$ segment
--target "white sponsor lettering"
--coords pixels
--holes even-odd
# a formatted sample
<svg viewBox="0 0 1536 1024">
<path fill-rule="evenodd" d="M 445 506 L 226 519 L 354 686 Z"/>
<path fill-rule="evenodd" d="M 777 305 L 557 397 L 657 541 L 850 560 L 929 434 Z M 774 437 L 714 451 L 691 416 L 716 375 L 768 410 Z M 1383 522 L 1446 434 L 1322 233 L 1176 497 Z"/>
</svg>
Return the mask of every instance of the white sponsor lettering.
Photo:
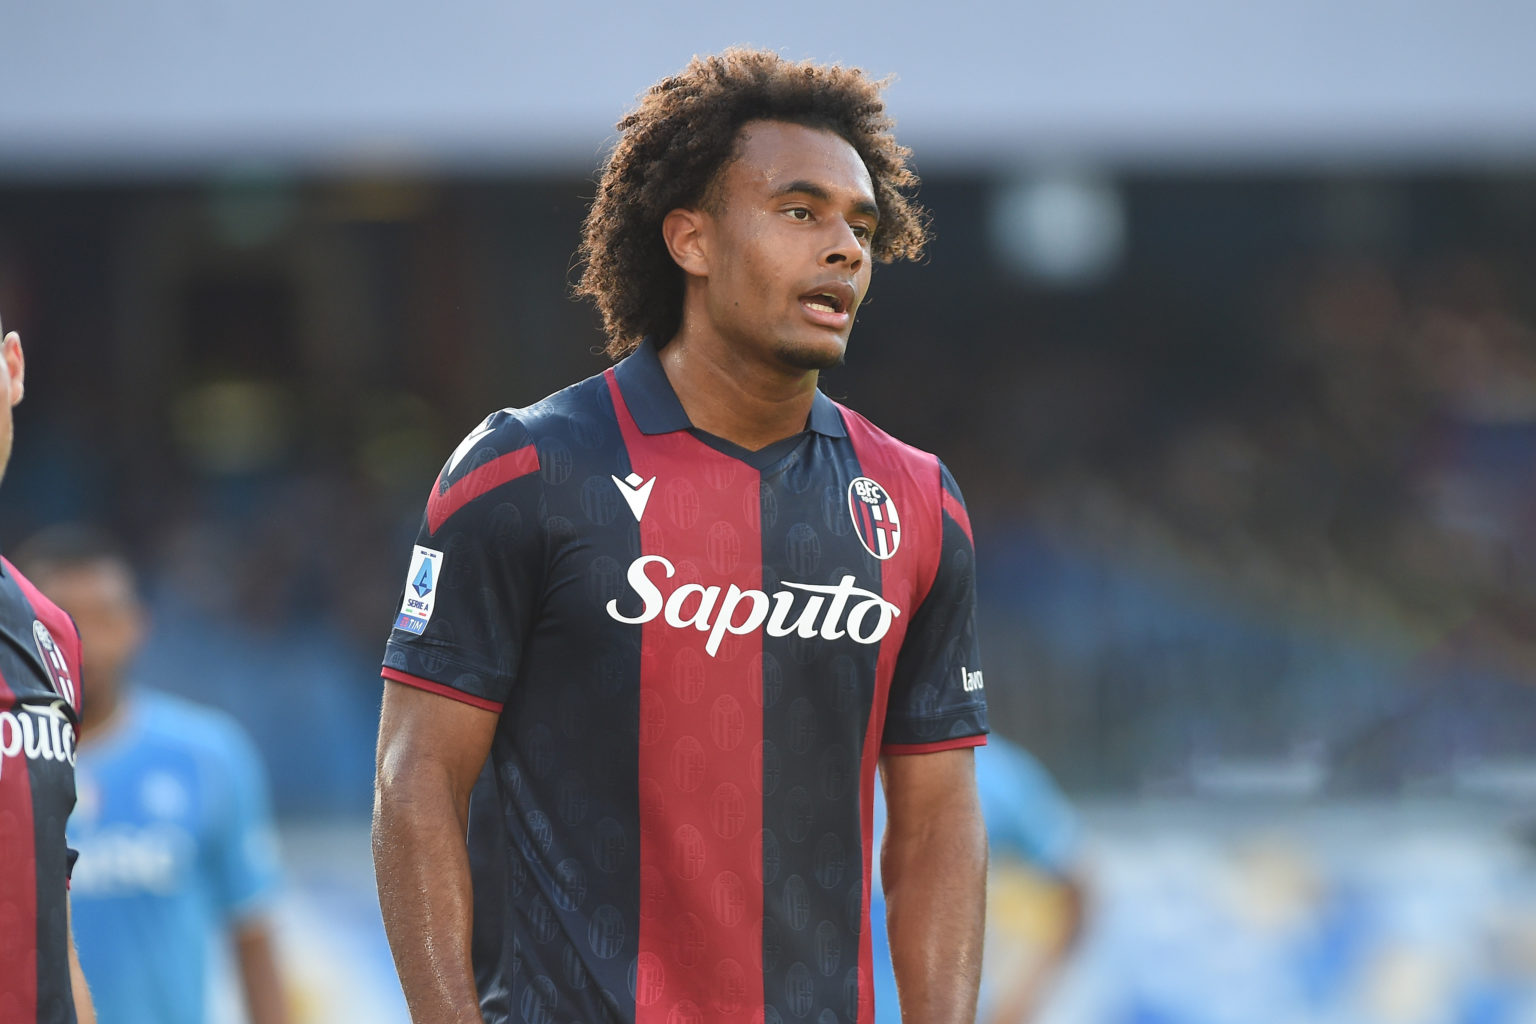
<svg viewBox="0 0 1536 1024">
<path fill-rule="evenodd" d="M 965 666 L 961 666 L 960 673 L 963 689 L 966 693 L 984 689 L 983 674 L 980 669 L 973 672 L 968 671 Z"/>
<path fill-rule="evenodd" d="M 173 892 L 181 885 L 192 862 L 195 843 L 191 834 L 182 826 L 168 822 L 145 825 L 115 824 L 82 834 L 75 842 L 83 854 L 72 876 L 71 891 L 99 896 L 125 896 L 146 893 L 161 895 Z"/>
<path fill-rule="evenodd" d="M 0 711 L 0 758 L 14 758 L 24 756 L 32 760 L 69 762 L 72 766 L 76 761 L 75 730 L 64 709 L 64 702 L 56 700 L 45 707 L 24 706 L 15 710 Z"/>
<path fill-rule="evenodd" d="M 630 617 L 619 611 L 617 598 L 605 605 L 610 617 L 624 624 L 642 624 L 661 616 L 666 624 L 678 629 L 692 628 L 709 635 L 704 649 L 714 657 L 727 634 L 743 635 L 764 627 L 770 636 L 833 639 L 845 636 L 861 644 L 874 644 L 886 635 L 900 608 L 875 593 L 858 587 L 854 575 L 845 575 L 836 586 L 784 582 L 785 589 L 769 595 L 757 589 L 682 584 L 667 596 L 646 571 L 652 566 L 660 566 L 665 578 L 672 578 L 677 570 L 664 556 L 650 555 L 636 559 L 629 567 L 626 581 L 643 602 L 639 613 Z M 790 619 L 799 594 L 809 595 Z"/>
</svg>

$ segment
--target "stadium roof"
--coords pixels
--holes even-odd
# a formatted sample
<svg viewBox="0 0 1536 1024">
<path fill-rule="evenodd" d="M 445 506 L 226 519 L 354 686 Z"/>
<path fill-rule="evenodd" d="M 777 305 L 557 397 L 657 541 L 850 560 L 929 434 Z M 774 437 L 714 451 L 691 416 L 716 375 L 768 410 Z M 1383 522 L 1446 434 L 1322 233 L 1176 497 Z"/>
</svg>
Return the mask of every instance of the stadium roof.
<svg viewBox="0 0 1536 1024">
<path fill-rule="evenodd" d="M 1447 164 L 1530 163 L 1536 155 L 1536 5 L 1522 0 L 1255 0 L 1175 0 L 1154 4 L 1099 0 L 1006 3 L 890 1 L 858 6 L 790 0 L 751 6 L 700 0 L 633 5 L 446 0 L 427 5 L 399 0 L 148 0 L 132 4 L 54 0 L 7 4 L 0 16 L 0 175 L 196 173 L 246 161 L 324 170 L 380 165 L 407 170 L 591 170 L 611 135 L 613 122 L 637 91 L 699 53 L 737 42 L 771 46 L 792 57 L 835 59 L 899 76 L 889 100 L 923 167 L 1081 161 L 1125 165 L 1378 163 Z"/>
</svg>

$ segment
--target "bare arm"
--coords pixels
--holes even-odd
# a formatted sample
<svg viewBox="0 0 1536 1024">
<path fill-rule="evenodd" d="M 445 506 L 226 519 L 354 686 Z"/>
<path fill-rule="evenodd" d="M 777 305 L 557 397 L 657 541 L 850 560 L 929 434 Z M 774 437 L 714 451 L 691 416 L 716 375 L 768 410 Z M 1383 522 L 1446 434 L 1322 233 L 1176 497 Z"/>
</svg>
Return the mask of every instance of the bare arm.
<svg viewBox="0 0 1536 1024">
<path fill-rule="evenodd" d="M 289 1024 L 285 987 L 279 970 L 270 928 L 264 918 L 256 917 L 241 922 L 234 930 L 234 945 L 245 996 L 250 1024 Z"/>
<path fill-rule="evenodd" d="M 78 1024 L 96 1024 L 96 1017 L 90 992 L 79 961 L 72 930 L 72 907 L 67 903 L 66 908 L 68 935 L 68 955 L 72 994 L 75 1007 Z"/>
<path fill-rule="evenodd" d="M 964 749 L 882 758 L 881 769 L 887 797 L 888 821 L 881 861 L 888 910 L 887 927 L 904 1021 L 926 1024 L 970 1024 L 974 1021 L 980 976 L 984 921 L 987 842 L 975 785 L 972 749 Z"/>
<path fill-rule="evenodd" d="M 1061 879 L 1058 888 L 1060 914 L 1050 944 L 1040 957 L 1031 959 L 1030 964 L 992 964 L 992 975 L 1004 979 L 994 1010 L 988 1015 L 988 1024 L 1017 1024 L 1034 1018 L 1057 975 L 1079 940 L 1085 915 L 1086 893 L 1080 875 L 1073 873 Z"/>
<path fill-rule="evenodd" d="M 373 835 L 374 862 L 384 924 L 411 1016 L 417 1024 L 483 1024 L 471 963 L 472 891 L 466 843 L 469 795 L 487 757 L 498 717 L 495 713 L 389 680 L 385 687 L 377 757 Z"/>
</svg>

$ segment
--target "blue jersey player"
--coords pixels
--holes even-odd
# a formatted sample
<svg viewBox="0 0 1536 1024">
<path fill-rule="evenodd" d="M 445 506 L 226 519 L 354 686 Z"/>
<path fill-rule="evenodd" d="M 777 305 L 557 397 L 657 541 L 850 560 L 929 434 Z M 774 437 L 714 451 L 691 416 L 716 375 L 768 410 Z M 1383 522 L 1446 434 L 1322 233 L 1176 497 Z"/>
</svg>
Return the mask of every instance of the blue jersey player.
<svg viewBox="0 0 1536 1024">
<path fill-rule="evenodd" d="M 82 852 L 72 887 L 80 955 L 103 1019 L 122 1024 L 197 1024 L 207 1019 L 213 955 L 226 942 L 242 984 L 249 1024 L 284 1024 L 288 1019 L 267 916 L 279 882 L 276 849 L 260 759 L 243 731 L 224 714 L 151 691 L 124 687 L 124 673 L 142 640 L 143 620 L 129 563 L 108 538 L 88 528 L 64 526 L 45 530 L 18 549 L 17 562 L 78 622 L 92 679 L 92 702 L 84 721 L 78 758 L 79 800 L 68 830 L 71 844 Z"/>
<path fill-rule="evenodd" d="M 937 458 L 904 445 L 817 390 L 819 371 L 840 363 L 875 261 L 918 255 L 924 241 L 923 215 L 900 191 L 915 182 L 883 112 L 879 86 L 857 70 L 788 62 L 769 52 L 736 50 L 695 62 L 651 89 L 625 121 L 586 223 L 581 291 L 601 309 L 618 365 L 529 407 L 493 413 L 453 451 L 430 493 L 385 655 L 373 843 L 382 908 L 405 995 L 415 1021 L 562 1024 L 872 1023 L 871 881 L 873 788 L 883 780 L 891 811 L 882 859 L 904 1018 L 931 1024 L 974 1020 L 987 855 L 971 760 L 988 727 L 974 625 L 973 548 L 968 517 L 955 482 Z"/>
</svg>

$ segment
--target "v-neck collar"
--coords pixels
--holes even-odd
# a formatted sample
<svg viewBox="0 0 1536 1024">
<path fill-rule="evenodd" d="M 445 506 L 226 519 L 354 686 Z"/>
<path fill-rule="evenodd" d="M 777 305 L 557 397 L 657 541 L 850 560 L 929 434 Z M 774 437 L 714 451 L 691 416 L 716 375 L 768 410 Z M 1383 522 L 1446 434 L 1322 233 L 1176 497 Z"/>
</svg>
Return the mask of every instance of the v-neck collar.
<svg viewBox="0 0 1536 1024">
<path fill-rule="evenodd" d="M 804 432 L 770 445 L 756 453 L 695 428 L 689 419 L 660 362 L 659 350 L 653 338 L 647 338 L 638 348 L 615 366 L 614 373 L 629 412 L 639 430 L 646 436 L 691 429 L 700 439 L 711 438 L 718 443 L 710 446 L 751 464 L 751 456 L 776 450 L 782 444 L 802 437 Z M 818 389 L 814 395 L 806 430 L 829 437 L 842 438 L 848 435 L 837 405 Z"/>
</svg>

